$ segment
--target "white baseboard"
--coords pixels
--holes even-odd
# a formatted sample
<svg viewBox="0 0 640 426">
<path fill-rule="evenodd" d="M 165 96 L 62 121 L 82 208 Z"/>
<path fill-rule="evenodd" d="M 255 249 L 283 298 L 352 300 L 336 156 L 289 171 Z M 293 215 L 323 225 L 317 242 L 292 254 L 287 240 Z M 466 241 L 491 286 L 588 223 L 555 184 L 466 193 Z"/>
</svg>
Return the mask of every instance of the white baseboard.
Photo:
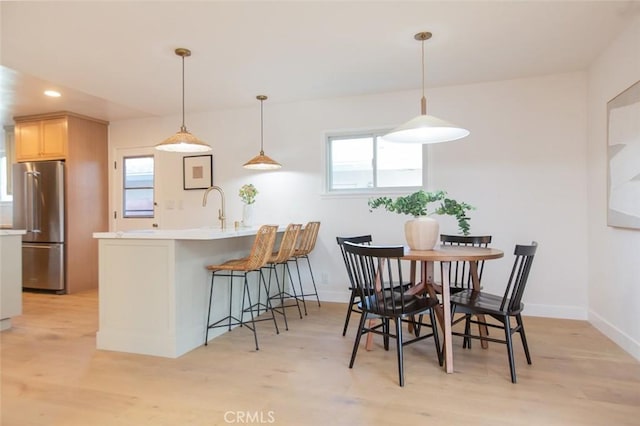
<svg viewBox="0 0 640 426">
<path fill-rule="evenodd" d="M 529 303 L 525 303 L 525 307 L 523 313 L 524 316 L 530 316 L 565 319 L 584 320 L 588 319 L 586 308 L 576 306 L 558 305 L 535 304 Z"/>
<path fill-rule="evenodd" d="M 349 302 L 351 293 L 346 287 L 344 291 L 328 290 L 320 290 L 319 296 L 321 301 L 328 302 L 332 302 L 343 303 L 347 304 Z"/>
<path fill-rule="evenodd" d="M 640 343 L 632 337 L 609 322 L 596 313 L 590 310 L 588 320 L 593 326 L 618 345 L 636 359 L 640 362 Z"/>
</svg>

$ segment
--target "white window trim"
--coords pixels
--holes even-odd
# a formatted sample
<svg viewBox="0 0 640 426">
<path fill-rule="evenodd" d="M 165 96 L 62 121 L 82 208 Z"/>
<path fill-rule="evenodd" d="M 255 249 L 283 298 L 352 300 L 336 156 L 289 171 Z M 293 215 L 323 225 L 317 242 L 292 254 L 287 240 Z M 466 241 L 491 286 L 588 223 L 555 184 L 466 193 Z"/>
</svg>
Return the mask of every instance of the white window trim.
<svg viewBox="0 0 640 426">
<path fill-rule="evenodd" d="M 369 198 L 373 196 L 404 194 L 418 190 L 423 188 L 427 188 L 427 184 L 431 181 L 431 164 L 428 145 L 423 145 L 422 178 L 422 186 L 414 186 L 387 188 L 376 188 L 368 189 L 364 188 L 337 190 L 329 190 L 330 182 L 330 164 L 328 160 L 329 144 L 330 137 L 340 137 L 359 136 L 367 134 L 385 134 L 391 130 L 388 128 L 365 128 L 360 129 L 327 131 L 323 133 L 322 138 L 321 163 L 322 161 L 322 188 L 320 194 L 322 199 L 359 198 Z"/>
</svg>

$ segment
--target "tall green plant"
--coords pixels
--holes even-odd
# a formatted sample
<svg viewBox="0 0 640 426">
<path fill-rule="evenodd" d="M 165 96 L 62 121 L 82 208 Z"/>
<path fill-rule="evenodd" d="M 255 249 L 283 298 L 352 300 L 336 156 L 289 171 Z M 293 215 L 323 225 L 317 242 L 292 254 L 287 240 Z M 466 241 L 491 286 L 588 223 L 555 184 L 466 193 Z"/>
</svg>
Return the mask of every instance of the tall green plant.
<svg viewBox="0 0 640 426">
<path fill-rule="evenodd" d="M 398 197 L 394 200 L 386 196 L 370 199 L 368 203 L 371 212 L 375 208 L 384 207 L 386 211 L 418 217 L 433 214 L 454 216 L 456 218 L 460 232 L 464 235 L 468 235 L 470 230 L 469 218 L 467 212 L 476 208 L 464 202 L 459 202 L 448 197 L 445 191 L 426 192 L 422 189 L 409 195 Z M 429 203 L 441 202 L 430 213 L 427 207 Z"/>
</svg>

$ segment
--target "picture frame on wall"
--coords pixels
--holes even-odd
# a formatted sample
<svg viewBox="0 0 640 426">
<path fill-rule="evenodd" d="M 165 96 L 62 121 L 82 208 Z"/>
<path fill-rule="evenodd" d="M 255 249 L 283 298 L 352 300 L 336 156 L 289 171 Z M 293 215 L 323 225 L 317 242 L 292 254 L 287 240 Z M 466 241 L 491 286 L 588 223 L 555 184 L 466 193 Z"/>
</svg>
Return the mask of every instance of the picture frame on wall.
<svg viewBox="0 0 640 426">
<path fill-rule="evenodd" d="M 608 165 L 607 188 L 607 226 L 640 229 L 640 80 L 611 100 L 607 104 L 607 151 Z"/>
<path fill-rule="evenodd" d="M 213 181 L 212 178 L 213 174 L 212 163 L 212 155 L 198 155 L 196 156 L 187 156 L 183 157 L 183 186 L 184 190 L 191 190 L 206 189 L 212 186 Z"/>
</svg>

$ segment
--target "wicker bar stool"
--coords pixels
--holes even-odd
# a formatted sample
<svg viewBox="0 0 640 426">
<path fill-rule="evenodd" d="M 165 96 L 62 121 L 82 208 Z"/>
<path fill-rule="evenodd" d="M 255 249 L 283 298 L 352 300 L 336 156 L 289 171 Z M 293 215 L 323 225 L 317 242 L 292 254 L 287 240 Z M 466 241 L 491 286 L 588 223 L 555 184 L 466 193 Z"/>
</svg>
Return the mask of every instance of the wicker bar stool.
<svg viewBox="0 0 640 426">
<path fill-rule="evenodd" d="M 288 264 L 288 260 L 294 253 L 298 236 L 302 227 L 302 224 L 289 224 L 284 233 L 277 252 L 273 252 L 264 267 L 269 269 L 268 289 L 267 293 L 272 305 L 274 301 L 279 301 L 279 305 L 273 309 L 282 314 L 284 318 L 286 331 L 288 329 L 288 325 L 285 308 L 297 307 L 301 319 L 302 317 L 302 310 L 301 312 L 299 301 Z M 272 272 L 275 277 L 277 289 L 277 293 L 271 296 L 271 284 Z M 285 288 L 287 274 L 291 285 L 290 291 L 294 294 L 289 293 Z M 282 282 L 278 277 L 277 265 L 282 265 Z M 295 301 L 295 304 L 291 303 L 285 304 L 289 300 Z"/>
<path fill-rule="evenodd" d="M 219 265 L 207 265 L 207 269 L 212 272 L 209 306 L 207 318 L 207 327 L 205 337 L 205 345 L 207 345 L 209 330 L 213 328 L 228 327 L 229 332 L 232 326 L 236 325 L 245 326 L 253 332 L 257 351 L 259 349 L 256 328 L 256 323 L 260 321 L 267 321 L 272 320 L 276 329 L 276 333 L 280 334 L 268 296 L 266 298 L 265 310 L 272 312 L 270 318 L 255 319 L 254 312 L 259 315 L 260 305 L 260 282 L 266 291 L 268 291 L 264 277 L 261 269 L 266 263 L 273 250 L 278 227 L 271 225 L 263 225 L 258 230 L 249 256 L 241 259 L 235 259 L 227 261 Z M 213 301 L 213 290 L 215 277 L 229 277 L 229 312 L 227 316 L 211 324 L 211 309 Z M 232 309 L 233 281 L 235 277 L 243 278 L 244 286 L 243 285 L 242 307 L 240 313 L 240 318 L 233 316 Z M 258 303 L 252 304 L 248 278 L 248 274 L 252 272 L 258 273 Z M 244 313 L 250 313 L 251 321 L 244 321 Z M 245 309 L 245 300 L 249 302 Z"/>
<path fill-rule="evenodd" d="M 315 296 L 319 307 L 321 306 L 316 285 L 309 258 L 309 254 L 314 250 L 317 239 L 320 225 L 320 221 L 312 221 L 307 223 L 305 227 L 301 231 L 296 249 L 289 260 L 295 262 L 300 288 L 300 296 L 303 304 L 305 315 L 307 315 L 305 296 Z M 298 259 L 304 259 L 307 261 L 313 289 L 313 293 L 306 293 L 302 281 Z"/>
</svg>

